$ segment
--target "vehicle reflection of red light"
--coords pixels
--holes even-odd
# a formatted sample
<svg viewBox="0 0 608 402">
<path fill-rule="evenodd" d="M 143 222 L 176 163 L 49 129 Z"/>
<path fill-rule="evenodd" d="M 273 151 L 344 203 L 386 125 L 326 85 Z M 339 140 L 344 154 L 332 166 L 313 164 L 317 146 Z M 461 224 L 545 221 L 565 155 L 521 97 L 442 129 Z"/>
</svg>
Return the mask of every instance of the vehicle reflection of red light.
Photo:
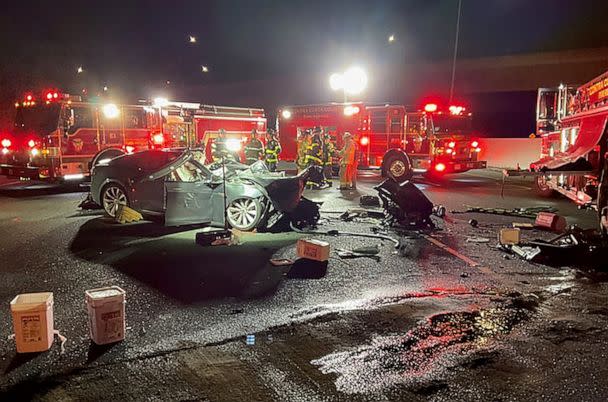
<svg viewBox="0 0 608 402">
<path fill-rule="evenodd" d="M 439 163 L 435 165 L 435 169 L 437 172 L 441 172 L 445 171 L 446 167 L 445 164 L 441 163 Z"/>
<path fill-rule="evenodd" d="M 125 149 L 128 154 L 132 154 L 134 152 L 135 148 L 132 146 L 129 145 L 125 146 Z"/>
</svg>

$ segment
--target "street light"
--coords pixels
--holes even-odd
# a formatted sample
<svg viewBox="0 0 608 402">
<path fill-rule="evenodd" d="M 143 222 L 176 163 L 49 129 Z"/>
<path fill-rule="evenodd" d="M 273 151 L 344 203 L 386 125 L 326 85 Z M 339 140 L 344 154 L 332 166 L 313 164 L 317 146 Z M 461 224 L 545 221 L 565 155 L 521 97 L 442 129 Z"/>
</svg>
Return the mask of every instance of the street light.
<svg viewBox="0 0 608 402">
<path fill-rule="evenodd" d="M 395 41 L 395 37 L 394 34 L 392 34 L 388 36 L 388 42 L 391 43 Z"/>
<path fill-rule="evenodd" d="M 209 68 L 208 67 L 203 65 L 201 68 L 203 73 L 207 73 L 209 70 Z"/>
<path fill-rule="evenodd" d="M 192 43 L 196 43 L 197 41 L 196 37 L 191 35 L 189 37 L 189 42 Z"/>
<path fill-rule="evenodd" d="M 333 73 L 329 78 L 331 90 L 342 90 L 344 94 L 344 101 L 345 103 L 348 95 L 353 95 L 360 94 L 366 88 L 368 81 L 367 75 L 363 69 L 359 67 L 351 67 L 341 74 Z"/>
<path fill-rule="evenodd" d="M 82 66 L 79 66 L 77 69 L 77 73 L 83 73 L 84 70 Z"/>
</svg>

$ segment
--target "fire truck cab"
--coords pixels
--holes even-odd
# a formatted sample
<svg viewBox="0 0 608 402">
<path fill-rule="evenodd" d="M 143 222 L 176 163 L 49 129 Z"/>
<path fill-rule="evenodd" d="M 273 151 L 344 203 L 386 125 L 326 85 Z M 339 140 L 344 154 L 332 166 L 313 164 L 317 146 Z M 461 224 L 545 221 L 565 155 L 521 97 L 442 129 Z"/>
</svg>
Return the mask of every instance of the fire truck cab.
<svg viewBox="0 0 608 402">
<path fill-rule="evenodd" d="M 371 105 L 360 102 L 354 103 L 337 103 L 284 107 L 278 111 L 278 127 L 283 150 L 282 159 L 294 161 L 297 154 L 297 138 L 299 133 L 318 127 L 329 133 L 337 148 L 342 147 L 342 137 L 345 132 L 350 132 L 358 145 L 358 158 L 359 168 L 380 168 L 383 175 L 392 177 L 400 181 L 407 179 L 414 173 L 453 173 L 486 167 L 485 162 L 476 160 L 480 150 L 478 142 L 470 139 L 470 114 L 465 114 L 465 107 L 459 107 L 444 111 L 438 110 L 437 105 L 426 106 L 428 110 L 408 111 L 403 105 Z"/>
<path fill-rule="evenodd" d="M 32 94 L 27 94 L 22 101 L 15 103 L 15 123 L 12 132 L 0 134 L 0 174 L 15 177 L 64 181 L 85 180 L 96 160 L 154 148 L 203 148 L 209 151 L 212 140 L 217 137 L 220 129 L 225 129 L 227 137 L 235 142 L 238 148 L 247 140 L 252 130 L 266 131 L 266 120 L 263 109 L 221 107 L 192 103 L 167 101 L 162 104 L 147 102 L 135 105 L 119 105 L 111 103 L 87 102 L 76 96 L 50 91 L 37 98 Z M 205 154 L 210 158 L 210 151 Z"/>
</svg>

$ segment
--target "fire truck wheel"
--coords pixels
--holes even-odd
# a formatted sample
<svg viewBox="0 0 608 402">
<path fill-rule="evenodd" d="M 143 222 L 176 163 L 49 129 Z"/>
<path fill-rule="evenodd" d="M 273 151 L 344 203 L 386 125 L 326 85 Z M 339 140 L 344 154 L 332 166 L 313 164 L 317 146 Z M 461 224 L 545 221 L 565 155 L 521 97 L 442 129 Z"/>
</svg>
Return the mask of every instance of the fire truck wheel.
<svg viewBox="0 0 608 402">
<path fill-rule="evenodd" d="M 383 164 L 386 168 L 385 175 L 392 178 L 397 182 L 401 183 L 412 178 L 412 170 L 408 159 L 403 157 L 399 154 L 387 155 L 387 157 Z"/>
<path fill-rule="evenodd" d="M 263 213 L 263 207 L 259 200 L 251 198 L 240 198 L 231 202 L 226 211 L 227 221 L 232 228 L 243 231 L 249 231 L 255 229 L 261 221 Z"/>
<path fill-rule="evenodd" d="M 544 197 L 554 197 L 556 194 L 556 192 L 548 186 L 546 176 L 537 176 L 535 179 L 535 190 L 538 195 Z"/>
<path fill-rule="evenodd" d="M 129 206 L 129 201 L 126 192 L 123 187 L 118 184 L 114 183 L 110 183 L 105 186 L 102 190 L 101 195 L 102 205 L 105 211 L 110 217 L 115 218 L 118 210 L 119 205 L 124 205 Z"/>
</svg>

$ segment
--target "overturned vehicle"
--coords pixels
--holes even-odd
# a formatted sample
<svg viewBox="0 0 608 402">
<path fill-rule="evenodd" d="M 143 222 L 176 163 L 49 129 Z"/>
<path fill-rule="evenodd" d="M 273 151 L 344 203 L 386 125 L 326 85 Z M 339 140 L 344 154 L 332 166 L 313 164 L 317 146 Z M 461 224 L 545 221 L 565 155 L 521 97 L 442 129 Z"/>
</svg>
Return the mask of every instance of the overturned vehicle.
<svg viewBox="0 0 608 402">
<path fill-rule="evenodd" d="M 150 217 L 163 217 L 166 226 L 198 225 L 225 226 L 244 231 L 259 230 L 275 231 L 293 225 L 301 227 L 315 224 L 319 217 L 318 205 L 302 197 L 306 181 L 319 179 L 320 171 L 309 169 L 294 177 L 285 177 L 280 174 L 270 172 L 262 160 L 250 166 L 231 161 L 223 164 L 204 165 L 201 152 L 189 150 L 150 150 L 99 161 L 92 169 L 91 196 L 94 202 L 103 208 L 109 216 L 115 217 L 121 205 L 126 205 Z"/>
</svg>

